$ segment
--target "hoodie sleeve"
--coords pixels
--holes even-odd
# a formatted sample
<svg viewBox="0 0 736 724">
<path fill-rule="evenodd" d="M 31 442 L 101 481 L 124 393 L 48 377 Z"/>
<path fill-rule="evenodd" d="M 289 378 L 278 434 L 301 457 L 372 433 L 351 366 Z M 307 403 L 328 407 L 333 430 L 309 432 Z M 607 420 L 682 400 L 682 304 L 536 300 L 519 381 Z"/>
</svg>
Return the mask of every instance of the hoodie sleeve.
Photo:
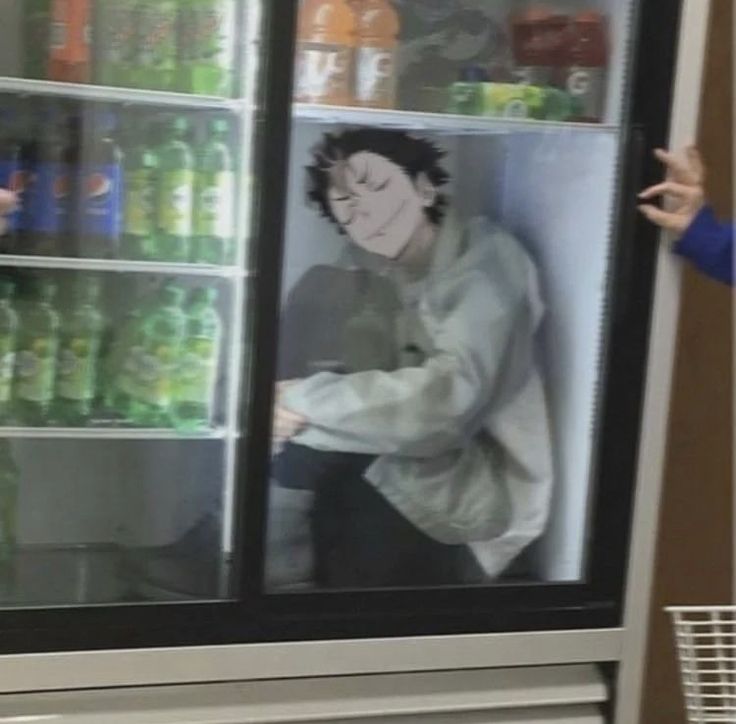
<svg viewBox="0 0 736 724">
<path fill-rule="evenodd" d="M 285 393 L 284 406 L 309 420 L 309 427 L 294 441 L 318 449 L 379 455 L 431 457 L 462 447 L 477 430 L 501 377 L 505 373 L 511 340 L 521 332 L 528 337 L 533 323 L 526 296 L 503 280 L 496 283 L 483 270 L 469 268 L 445 285 L 441 296 L 442 308 L 423 314 L 435 348 L 422 366 L 389 372 L 371 371 L 347 375 L 321 373 L 296 384 Z"/>
<path fill-rule="evenodd" d="M 716 219 L 712 210 L 705 206 L 693 221 L 683 236 L 674 247 L 675 252 L 692 262 L 698 269 L 710 277 L 727 284 L 733 285 L 734 277 L 734 259 L 733 255 L 734 239 L 734 228 L 732 224 L 720 224 Z"/>
</svg>

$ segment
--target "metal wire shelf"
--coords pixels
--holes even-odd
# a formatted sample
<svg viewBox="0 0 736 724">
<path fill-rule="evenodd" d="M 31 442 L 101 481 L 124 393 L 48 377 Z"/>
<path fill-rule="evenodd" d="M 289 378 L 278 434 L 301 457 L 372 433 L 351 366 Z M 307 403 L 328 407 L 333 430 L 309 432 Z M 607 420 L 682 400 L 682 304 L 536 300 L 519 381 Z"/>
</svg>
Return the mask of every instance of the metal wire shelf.
<svg viewBox="0 0 736 724">
<path fill-rule="evenodd" d="M 687 714 L 691 724 L 707 724 L 719 722 L 736 723 L 736 606 L 718 607 L 673 607 L 667 609 L 673 620 Z"/>
</svg>

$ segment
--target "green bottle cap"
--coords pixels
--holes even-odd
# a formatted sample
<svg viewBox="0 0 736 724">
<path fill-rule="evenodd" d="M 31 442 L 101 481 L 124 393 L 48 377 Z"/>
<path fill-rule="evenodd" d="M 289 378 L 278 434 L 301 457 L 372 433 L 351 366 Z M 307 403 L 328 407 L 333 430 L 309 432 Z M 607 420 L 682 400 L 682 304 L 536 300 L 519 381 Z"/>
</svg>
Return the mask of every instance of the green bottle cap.
<svg viewBox="0 0 736 724">
<path fill-rule="evenodd" d="M 76 281 L 74 292 L 77 299 L 86 301 L 89 303 L 95 302 L 99 297 L 101 289 L 99 278 L 95 276 L 85 274 L 78 277 Z"/>
<path fill-rule="evenodd" d="M 200 287 L 193 290 L 190 297 L 190 306 L 208 305 L 212 305 L 217 301 L 218 295 L 218 290 L 214 287 Z"/>
<path fill-rule="evenodd" d="M 173 133 L 177 135 L 182 136 L 187 134 L 190 128 L 190 124 L 186 117 L 181 116 L 177 116 L 172 118 L 170 122 L 170 128 Z"/>
<path fill-rule="evenodd" d="M 183 303 L 185 296 L 185 291 L 179 286 L 170 282 L 164 286 L 161 291 L 161 302 L 166 306 L 179 306 Z"/>
<path fill-rule="evenodd" d="M 230 125 L 227 119 L 220 117 L 216 117 L 210 121 L 209 128 L 211 135 L 218 136 L 223 135 L 227 135 L 230 130 Z"/>
<path fill-rule="evenodd" d="M 39 280 L 37 287 L 37 297 L 40 302 L 49 303 L 53 301 L 56 295 L 57 289 L 56 283 L 48 279 Z"/>
<path fill-rule="evenodd" d="M 15 285 L 13 281 L 7 278 L 0 278 L 0 299 L 5 300 L 9 300 L 13 297 L 15 290 Z"/>
</svg>

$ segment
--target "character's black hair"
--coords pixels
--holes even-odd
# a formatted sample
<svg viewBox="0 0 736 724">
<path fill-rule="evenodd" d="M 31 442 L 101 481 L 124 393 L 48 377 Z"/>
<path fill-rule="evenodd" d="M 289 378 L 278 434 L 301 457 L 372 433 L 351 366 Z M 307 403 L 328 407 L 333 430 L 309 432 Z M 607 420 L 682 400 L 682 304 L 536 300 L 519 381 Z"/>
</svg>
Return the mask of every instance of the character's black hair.
<svg viewBox="0 0 736 724">
<path fill-rule="evenodd" d="M 440 163 L 446 153 L 431 142 L 398 130 L 366 128 L 346 131 L 340 134 L 325 134 L 322 141 L 312 149 L 314 163 L 307 167 L 307 200 L 317 207 L 323 215 L 340 226 L 331 209 L 328 194 L 332 178 L 331 173 L 337 163 L 348 160 L 354 154 L 367 151 L 381 155 L 401 167 L 414 182 L 423 172 L 435 188 L 439 189 L 449 181 L 449 175 Z M 428 219 L 435 224 L 440 224 L 445 214 L 447 199 L 444 194 L 438 193 L 434 205 L 426 210 Z"/>
</svg>

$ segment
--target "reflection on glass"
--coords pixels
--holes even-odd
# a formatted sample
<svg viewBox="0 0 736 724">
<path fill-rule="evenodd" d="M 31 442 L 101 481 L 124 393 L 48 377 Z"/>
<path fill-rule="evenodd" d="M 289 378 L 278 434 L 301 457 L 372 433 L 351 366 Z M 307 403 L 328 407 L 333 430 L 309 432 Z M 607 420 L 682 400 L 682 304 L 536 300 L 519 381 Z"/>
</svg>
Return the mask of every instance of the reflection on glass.
<svg viewBox="0 0 736 724">
<path fill-rule="evenodd" d="M 481 583 L 493 580 L 545 529 L 552 482 L 551 443 L 542 377 L 535 358 L 535 339 L 544 314 L 535 266 L 516 238 L 484 217 L 463 218 L 444 191 L 452 180 L 444 163 L 445 151 L 434 142 L 401 131 L 360 129 L 324 134 L 312 150 L 307 175 L 307 203 L 345 236 L 345 249 L 337 263 L 315 265 L 291 286 L 282 316 L 279 381 L 275 412 L 268 578 L 272 586 L 314 585 L 326 588 L 386 587 Z"/>
</svg>

